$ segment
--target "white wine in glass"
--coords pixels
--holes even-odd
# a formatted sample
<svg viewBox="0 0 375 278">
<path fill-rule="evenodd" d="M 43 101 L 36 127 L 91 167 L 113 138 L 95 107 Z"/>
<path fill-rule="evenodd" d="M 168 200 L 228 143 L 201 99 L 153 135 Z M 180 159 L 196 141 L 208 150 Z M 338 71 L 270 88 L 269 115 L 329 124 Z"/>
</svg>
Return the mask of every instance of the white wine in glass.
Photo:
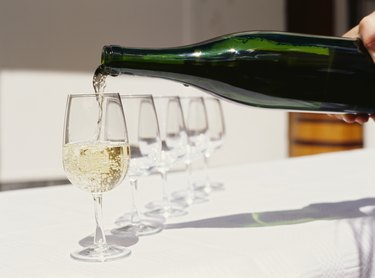
<svg viewBox="0 0 375 278">
<path fill-rule="evenodd" d="M 79 261 L 98 262 L 111 261 L 130 255 L 130 250 L 122 246 L 111 245 L 107 244 L 102 224 L 102 194 L 120 184 L 126 175 L 130 154 L 126 125 L 120 97 L 118 94 L 105 94 L 101 95 L 89 94 L 68 95 L 64 127 L 63 158 L 64 169 L 68 178 L 72 184 L 92 194 L 94 202 L 96 228 L 94 234 L 94 240 L 93 245 L 71 253 L 71 257 Z"/>
</svg>

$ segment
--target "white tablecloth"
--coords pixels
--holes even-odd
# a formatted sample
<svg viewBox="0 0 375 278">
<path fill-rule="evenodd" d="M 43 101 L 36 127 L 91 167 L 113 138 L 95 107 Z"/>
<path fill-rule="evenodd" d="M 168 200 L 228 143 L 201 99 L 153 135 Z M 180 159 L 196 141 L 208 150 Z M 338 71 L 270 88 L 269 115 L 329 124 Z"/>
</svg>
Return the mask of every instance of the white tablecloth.
<svg viewBox="0 0 375 278">
<path fill-rule="evenodd" d="M 375 150 L 362 150 L 222 168 L 211 170 L 211 178 L 225 182 L 225 191 L 213 193 L 209 202 L 191 207 L 187 216 L 168 220 L 165 230 L 156 235 L 137 238 L 113 238 L 132 250 L 132 256 L 121 260 L 105 263 L 88 263 L 78 262 L 70 258 L 69 252 L 86 243 L 85 238 L 94 231 L 94 218 L 90 195 L 70 185 L 1 192 L 0 200 L 0 277 L 91 277 L 216 277 L 362 277 L 375 277 L 374 263 L 375 241 L 375 167 Z M 125 183 L 104 195 L 104 222 L 107 230 L 115 228 L 114 220 L 128 209 L 130 201 L 129 185 Z M 160 196 L 160 180 L 158 175 L 140 179 L 140 199 L 142 204 Z M 170 189 L 182 186 L 186 180 L 184 174 L 171 174 L 170 179 Z"/>
</svg>

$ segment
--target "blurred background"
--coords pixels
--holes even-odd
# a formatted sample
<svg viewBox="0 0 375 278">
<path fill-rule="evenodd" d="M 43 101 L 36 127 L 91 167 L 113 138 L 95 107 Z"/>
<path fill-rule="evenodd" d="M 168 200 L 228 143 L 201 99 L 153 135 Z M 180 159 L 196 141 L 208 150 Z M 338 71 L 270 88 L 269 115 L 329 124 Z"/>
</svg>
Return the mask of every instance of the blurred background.
<svg viewBox="0 0 375 278">
<path fill-rule="evenodd" d="M 28 1 L 14 0 L 1 2 L 0 17 L 0 174 L 0 189 L 5 190 L 33 186 L 40 186 L 60 183 L 65 180 L 61 159 L 62 135 L 66 96 L 70 93 L 92 93 L 92 75 L 99 64 L 102 45 L 109 44 L 145 47 L 167 47 L 193 43 L 228 33 L 250 30 L 275 30 L 339 36 L 358 23 L 361 18 L 375 9 L 375 1 L 371 0 L 159 0 L 105 0 L 58 1 L 38 0 Z M 372 122 L 363 126 L 349 125 L 330 117 L 251 108 L 226 102 L 223 103 L 227 132 L 224 145 L 212 158 L 212 166 L 222 166 L 263 161 L 317 153 L 375 146 L 375 128 Z M 198 90 L 184 87 L 177 83 L 161 80 L 154 83 L 145 78 L 119 77 L 108 82 L 108 90 L 122 93 L 185 94 L 195 94 Z"/>
</svg>

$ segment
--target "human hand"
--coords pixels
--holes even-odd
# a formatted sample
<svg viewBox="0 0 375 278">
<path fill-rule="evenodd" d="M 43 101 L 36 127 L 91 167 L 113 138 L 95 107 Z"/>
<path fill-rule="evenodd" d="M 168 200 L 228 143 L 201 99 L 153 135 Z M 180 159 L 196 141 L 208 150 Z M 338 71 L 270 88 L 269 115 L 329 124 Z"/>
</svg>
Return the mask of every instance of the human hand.
<svg viewBox="0 0 375 278">
<path fill-rule="evenodd" d="M 360 38 L 367 49 L 370 55 L 375 63 L 375 11 L 367 16 L 362 19 L 358 25 L 353 28 L 343 35 L 345 37 L 356 38 Z M 362 124 L 367 122 L 371 117 L 375 122 L 375 115 L 359 114 L 343 114 L 339 115 L 335 115 L 336 118 L 343 120 L 348 123 L 357 123 Z"/>
<path fill-rule="evenodd" d="M 354 27 L 346 33 L 342 36 L 344 37 L 355 38 L 360 38 L 367 49 L 374 62 L 375 62 L 375 11 L 362 19 L 358 25 Z"/>
<path fill-rule="evenodd" d="M 347 123 L 357 123 L 362 124 L 366 123 L 369 119 L 370 118 L 374 120 L 375 122 L 375 115 L 361 114 L 337 114 L 333 115 L 329 115 L 335 117 L 346 122 Z"/>
</svg>

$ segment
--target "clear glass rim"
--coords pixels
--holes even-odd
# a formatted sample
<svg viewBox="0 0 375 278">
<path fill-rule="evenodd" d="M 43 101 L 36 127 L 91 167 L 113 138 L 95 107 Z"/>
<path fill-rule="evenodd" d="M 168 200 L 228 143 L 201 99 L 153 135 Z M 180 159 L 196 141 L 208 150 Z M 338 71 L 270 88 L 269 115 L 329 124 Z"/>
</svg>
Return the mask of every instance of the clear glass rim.
<svg viewBox="0 0 375 278">
<path fill-rule="evenodd" d="M 200 96 L 180 96 L 182 97 L 178 97 L 183 100 L 186 99 L 202 99 L 202 100 L 206 97 Z"/>
<path fill-rule="evenodd" d="M 174 95 L 157 95 L 152 97 L 155 99 L 178 99 L 182 97 L 175 95 Z"/>
<path fill-rule="evenodd" d="M 101 94 L 89 93 L 71 93 L 73 94 L 68 94 L 68 97 L 71 98 L 88 97 L 97 97 L 99 95 L 105 97 L 117 97 L 121 95 L 118 93 L 105 93 Z"/>
<path fill-rule="evenodd" d="M 120 92 L 120 97 L 123 98 L 153 98 L 152 94 L 138 94 L 140 95 L 134 94 L 121 94 Z"/>
</svg>

